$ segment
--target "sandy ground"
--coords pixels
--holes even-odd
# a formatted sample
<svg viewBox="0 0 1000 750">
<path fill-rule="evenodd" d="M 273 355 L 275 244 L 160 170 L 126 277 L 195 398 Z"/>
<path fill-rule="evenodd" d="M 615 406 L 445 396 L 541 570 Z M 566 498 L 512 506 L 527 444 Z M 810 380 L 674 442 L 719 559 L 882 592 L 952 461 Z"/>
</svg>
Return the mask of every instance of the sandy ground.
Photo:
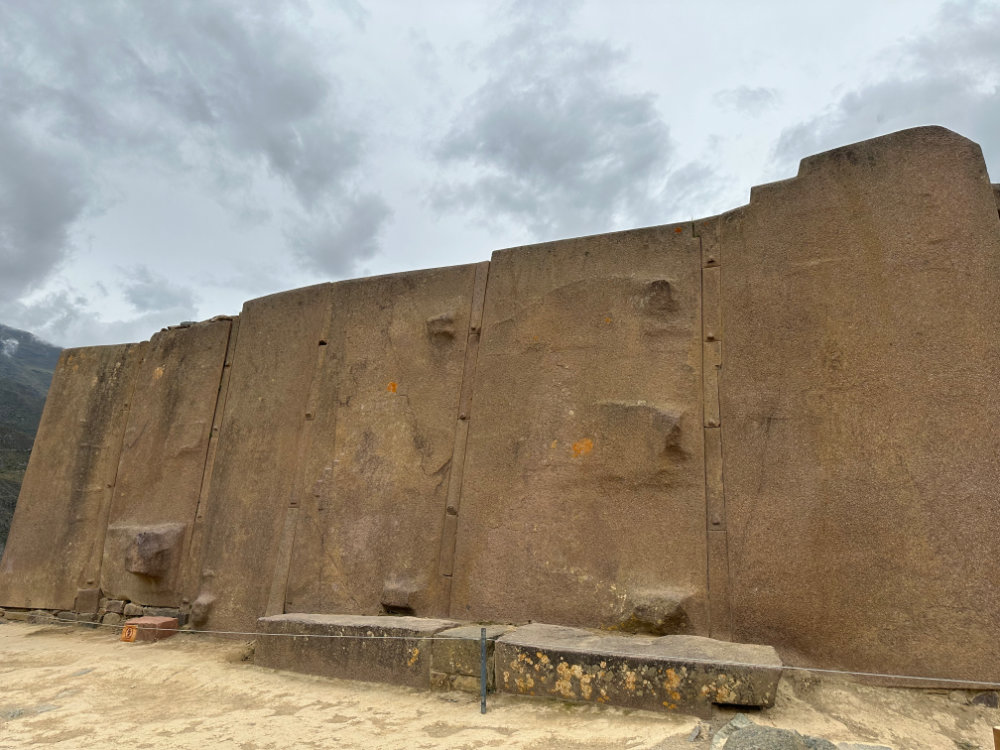
<svg viewBox="0 0 1000 750">
<path fill-rule="evenodd" d="M 238 748 L 242 750 L 273 748 L 475 748 L 673 750 L 707 748 L 711 733 L 735 713 L 721 710 L 711 722 L 701 722 L 701 738 L 688 741 L 697 719 L 649 712 L 491 696 L 487 715 L 479 714 L 478 697 L 460 693 L 438 693 L 312 677 L 264 669 L 247 662 L 248 644 L 183 634 L 156 644 L 125 644 L 109 631 L 0 622 L 0 748 L 120 746 L 134 748 Z M 785 727 L 839 741 L 881 742 L 899 750 L 993 750 L 990 727 L 1000 721 L 1000 711 L 957 702 L 959 696 L 861 686 L 842 680 L 799 676 L 784 680 L 776 707 L 765 712 L 748 713 L 756 723 Z"/>
</svg>

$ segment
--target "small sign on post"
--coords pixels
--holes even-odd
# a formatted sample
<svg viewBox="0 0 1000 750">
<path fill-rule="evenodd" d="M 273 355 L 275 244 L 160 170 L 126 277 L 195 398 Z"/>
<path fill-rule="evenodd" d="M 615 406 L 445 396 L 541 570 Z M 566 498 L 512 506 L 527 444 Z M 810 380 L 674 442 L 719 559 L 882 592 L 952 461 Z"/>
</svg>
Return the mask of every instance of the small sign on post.
<svg viewBox="0 0 1000 750">
<path fill-rule="evenodd" d="M 136 625 L 126 624 L 122 629 L 120 640 L 123 642 L 134 642 L 136 639 L 138 629 Z"/>
</svg>

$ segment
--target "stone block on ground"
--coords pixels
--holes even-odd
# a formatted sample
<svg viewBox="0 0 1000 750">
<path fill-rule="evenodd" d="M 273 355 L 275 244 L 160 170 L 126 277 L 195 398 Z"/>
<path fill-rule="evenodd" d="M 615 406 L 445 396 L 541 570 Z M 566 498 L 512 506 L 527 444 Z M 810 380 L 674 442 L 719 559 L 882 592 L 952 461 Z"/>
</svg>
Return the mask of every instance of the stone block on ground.
<svg viewBox="0 0 1000 750">
<path fill-rule="evenodd" d="M 126 620 L 125 626 L 135 626 L 137 631 L 135 639 L 136 642 L 149 642 L 161 640 L 176 634 L 178 627 L 178 622 L 176 618 L 167 617 L 143 616 Z"/>
<path fill-rule="evenodd" d="M 121 615 L 124 613 L 125 601 L 118 599 L 107 599 L 104 608 L 107 613 L 111 613 Z"/>
<path fill-rule="evenodd" d="M 480 692 L 481 647 L 480 642 L 482 625 L 464 625 L 439 632 L 431 643 L 431 684 L 433 688 L 447 690 L 461 690 L 469 692 Z M 502 625 L 486 626 L 487 648 L 487 690 L 492 691 L 495 687 L 493 664 L 495 642 L 497 638 L 514 630 L 514 626 Z"/>
<path fill-rule="evenodd" d="M 123 608 L 123 614 L 127 617 L 140 617 L 144 615 L 143 607 L 140 605 L 132 603 L 126 603 Z"/>
<path fill-rule="evenodd" d="M 113 612 L 107 612 L 103 617 L 101 623 L 107 626 L 119 626 L 122 622 L 123 618 L 120 614 Z"/>
<path fill-rule="evenodd" d="M 33 610 L 28 613 L 27 622 L 34 624 L 53 624 L 56 618 L 51 612 L 44 610 Z"/>
<path fill-rule="evenodd" d="M 783 665 L 773 647 L 723 642 L 702 637 L 680 635 L 656 637 L 595 634 L 588 631 L 554 625 L 530 624 L 496 640 L 494 666 L 498 691 L 519 694 L 655 710 L 671 710 L 709 718 L 712 704 L 766 707 L 773 705 Z"/>
<path fill-rule="evenodd" d="M 893 750 L 887 746 L 847 742 L 839 742 L 835 744 L 825 739 L 801 734 L 795 731 L 757 725 L 744 714 L 737 714 L 732 720 L 718 730 L 712 737 L 710 750 Z"/>
<path fill-rule="evenodd" d="M 147 616 L 172 617 L 177 619 L 180 626 L 185 626 L 189 615 L 181 612 L 179 608 L 169 607 L 164 607 L 144 606 L 142 615 Z"/>
<path fill-rule="evenodd" d="M 29 618 L 28 612 L 23 610 L 9 610 L 5 610 L 5 619 L 10 621 L 27 622 Z"/>
<path fill-rule="evenodd" d="M 751 724 L 732 733 L 721 747 L 727 750 L 838 750 L 834 744 L 824 739 L 804 736 L 792 730 L 761 726 Z"/>
<path fill-rule="evenodd" d="M 264 634 L 258 637 L 255 654 L 255 663 L 261 666 L 332 677 L 428 688 L 430 684 L 431 643 L 428 638 L 460 624 L 450 620 L 409 617 L 332 615 L 294 613 L 258 618 L 258 631 Z"/>
<path fill-rule="evenodd" d="M 78 589 L 75 599 L 73 608 L 74 612 L 94 613 L 98 612 L 101 598 L 101 591 L 97 588 L 88 588 L 84 589 Z"/>
</svg>

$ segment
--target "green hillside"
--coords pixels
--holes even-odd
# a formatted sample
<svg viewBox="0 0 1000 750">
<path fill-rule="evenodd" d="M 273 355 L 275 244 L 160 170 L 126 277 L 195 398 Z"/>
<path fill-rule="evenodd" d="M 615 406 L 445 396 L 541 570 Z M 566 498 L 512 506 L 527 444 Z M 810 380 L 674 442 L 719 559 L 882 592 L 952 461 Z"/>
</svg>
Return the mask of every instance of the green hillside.
<svg viewBox="0 0 1000 750">
<path fill-rule="evenodd" d="M 45 399 L 60 352 L 59 348 L 44 343 L 29 333 L 0 325 L 0 554 L 2 554 L 21 483 L 44 406 Z"/>
</svg>

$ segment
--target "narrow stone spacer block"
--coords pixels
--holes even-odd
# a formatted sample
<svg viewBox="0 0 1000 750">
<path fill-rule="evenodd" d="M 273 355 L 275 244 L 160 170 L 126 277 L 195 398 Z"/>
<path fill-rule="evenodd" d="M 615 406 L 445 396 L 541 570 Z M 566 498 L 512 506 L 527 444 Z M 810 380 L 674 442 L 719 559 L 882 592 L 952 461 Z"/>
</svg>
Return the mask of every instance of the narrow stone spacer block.
<svg viewBox="0 0 1000 750">
<path fill-rule="evenodd" d="M 455 690 L 478 693 L 480 689 L 481 648 L 480 641 L 482 625 L 473 624 L 450 629 L 439 632 L 431 643 L 431 684 L 434 689 Z M 487 653 L 487 689 L 492 692 L 495 688 L 493 663 L 495 640 L 501 636 L 514 630 L 514 626 L 504 625 L 490 625 L 486 626 Z"/>
<path fill-rule="evenodd" d="M 696 636 L 677 635 L 658 637 L 607 635 L 562 626 L 529 624 L 497 639 L 494 656 L 497 690 L 501 692 L 653 710 L 666 710 L 710 718 L 713 704 L 767 707 L 773 705 L 783 665 L 773 647 L 723 642 Z"/>
<path fill-rule="evenodd" d="M 430 688 L 431 641 L 427 638 L 461 624 L 457 621 L 414 617 L 334 615 L 291 613 L 257 619 L 259 635 L 255 651 L 255 664 L 263 666 L 331 677 Z"/>
<path fill-rule="evenodd" d="M 151 642 L 161 640 L 175 634 L 178 629 L 178 619 L 171 617 L 145 616 L 127 620 L 124 624 L 121 639 L 122 641 Z"/>
</svg>

